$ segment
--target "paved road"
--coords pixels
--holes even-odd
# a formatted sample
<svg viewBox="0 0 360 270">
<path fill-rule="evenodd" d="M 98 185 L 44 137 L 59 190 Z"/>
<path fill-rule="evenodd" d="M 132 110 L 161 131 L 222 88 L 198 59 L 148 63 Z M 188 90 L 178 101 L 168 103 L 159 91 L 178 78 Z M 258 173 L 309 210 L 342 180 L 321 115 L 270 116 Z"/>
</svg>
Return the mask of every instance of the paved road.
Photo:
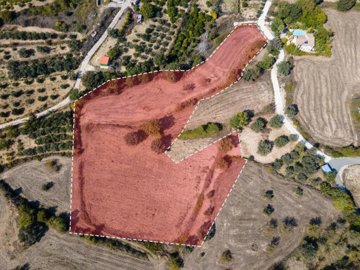
<svg viewBox="0 0 360 270">
<path fill-rule="evenodd" d="M 123 2 L 121 10 L 118 12 L 103 34 L 87 54 L 80 65 L 79 71 L 78 71 L 80 75 L 86 71 L 90 68 L 89 62 L 95 53 L 99 48 L 105 40 L 108 35 L 108 30 L 113 29 L 120 18 L 128 7 L 131 6 L 131 0 L 127 0 Z M 36 113 L 36 117 L 41 117 L 46 115 L 52 112 L 63 108 L 69 105 L 71 101 L 69 97 L 67 97 L 56 105 L 37 114 Z M 10 126 L 15 126 L 26 122 L 30 117 L 25 117 L 20 119 L 19 119 L 2 124 L 0 124 L 0 130 L 6 128 Z M 78 78 L 75 83 L 73 88 L 79 88 L 80 83 L 82 78 Z"/>
</svg>

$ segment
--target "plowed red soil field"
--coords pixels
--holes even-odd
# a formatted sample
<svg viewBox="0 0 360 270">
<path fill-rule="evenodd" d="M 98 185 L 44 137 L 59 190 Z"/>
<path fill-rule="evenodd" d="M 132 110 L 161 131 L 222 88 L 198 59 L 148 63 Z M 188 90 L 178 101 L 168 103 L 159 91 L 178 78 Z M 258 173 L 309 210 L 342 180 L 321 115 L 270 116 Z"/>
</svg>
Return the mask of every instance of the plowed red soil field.
<svg viewBox="0 0 360 270">
<path fill-rule="evenodd" d="M 170 147 L 171 143 L 181 131 L 195 107 L 198 100 L 215 94 L 237 80 L 246 63 L 263 47 L 266 41 L 255 25 L 248 25 L 237 28 L 205 63 L 188 72 L 160 72 L 114 80 L 101 86 L 77 102 L 75 112 L 73 179 L 72 189 L 71 232 L 145 240 L 181 243 L 197 245 L 201 243 L 243 167 L 246 161 L 239 156 L 239 143 L 236 135 L 230 135 L 231 146 L 224 149 L 222 142 L 218 142 L 178 163 L 173 162 L 164 151 Z"/>
</svg>

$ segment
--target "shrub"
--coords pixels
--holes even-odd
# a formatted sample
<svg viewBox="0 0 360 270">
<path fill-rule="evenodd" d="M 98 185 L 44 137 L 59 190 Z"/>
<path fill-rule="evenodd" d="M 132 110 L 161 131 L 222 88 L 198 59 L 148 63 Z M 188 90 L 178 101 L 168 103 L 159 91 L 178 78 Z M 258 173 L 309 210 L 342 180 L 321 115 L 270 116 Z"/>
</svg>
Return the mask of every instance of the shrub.
<svg viewBox="0 0 360 270">
<path fill-rule="evenodd" d="M 216 134 L 222 130 L 222 124 L 218 123 L 212 123 L 210 122 L 206 124 L 194 129 L 182 132 L 179 138 L 184 139 L 188 139 L 203 138 L 210 137 L 215 134 Z"/>
<path fill-rule="evenodd" d="M 240 129 L 247 125 L 250 122 L 251 118 L 251 114 L 247 111 L 242 111 L 244 112 L 240 112 L 233 116 L 230 120 L 230 126 L 234 129 Z"/>
<path fill-rule="evenodd" d="M 167 146 L 163 139 L 162 138 L 158 138 L 158 139 L 153 140 L 151 144 L 151 148 L 155 153 L 160 154 L 165 152 L 167 148 Z"/>
<path fill-rule="evenodd" d="M 145 122 L 139 127 L 148 135 L 153 135 L 157 137 L 160 137 L 161 135 L 161 128 L 160 124 L 158 120 L 149 120 Z"/>
<path fill-rule="evenodd" d="M 268 215 L 270 215 L 275 211 L 274 207 L 270 204 L 268 204 L 263 210 L 264 213 Z"/>
<path fill-rule="evenodd" d="M 264 194 L 265 197 L 269 199 L 272 199 L 274 197 L 274 193 L 273 190 L 267 190 Z"/>
<path fill-rule="evenodd" d="M 234 146 L 233 141 L 231 137 L 227 137 L 225 138 L 220 141 L 219 148 L 220 151 L 225 153 L 231 150 Z"/>
<path fill-rule="evenodd" d="M 283 164 L 283 163 L 282 159 L 275 159 L 275 160 L 272 166 L 275 170 L 280 170 L 282 168 Z"/>
<path fill-rule="evenodd" d="M 306 258 L 310 258 L 315 256 L 319 247 L 317 241 L 319 240 L 316 238 L 308 236 L 304 237 L 301 247 L 301 252 L 304 256 Z"/>
<path fill-rule="evenodd" d="M 59 96 L 59 94 L 53 94 L 49 96 L 51 97 L 50 98 L 53 100 L 57 99 Z"/>
<path fill-rule="evenodd" d="M 315 226 L 320 226 L 322 224 L 322 220 L 321 217 L 318 216 L 318 217 L 311 218 L 309 224 Z"/>
<path fill-rule="evenodd" d="M 18 52 L 20 57 L 25 58 L 31 57 L 31 56 L 35 55 L 35 50 L 31 49 L 21 48 Z"/>
<path fill-rule="evenodd" d="M 38 101 L 39 101 L 43 102 L 47 100 L 48 96 L 40 96 L 38 97 Z"/>
<path fill-rule="evenodd" d="M 14 115 L 20 115 L 24 113 L 25 109 L 26 108 L 13 108 L 11 113 Z"/>
<path fill-rule="evenodd" d="M 70 87 L 70 85 L 66 83 L 67 84 L 61 84 L 60 87 L 61 89 L 65 89 L 69 87 Z"/>
<path fill-rule="evenodd" d="M 290 217 L 288 216 L 284 218 L 283 223 L 286 229 L 291 229 L 297 226 L 298 226 L 297 220 L 293 217 Z"/>
<path fill-rule="evenodd" d="M 264 155 L 264 156 L 268 154 L 272 151 L 273 146 L 273 142 L 269 140 L 261 140 L 258 145 L 258 151 L 257 151 L 260 155 Z"/>
<path fill-rule="evenodd" d="M 20 228 L 18 235 L 19 240 L 25 244 L 25 246 L 30 246 L 35 243 L 39 241 L 45 234 L 48 228 L 47 228 L 46 224 L 45 224 L 41 222 L 36 222 L 25 228 L 24 227 Z"/>
<path fill-rule="evenodd" d="M 337 9 L 340 11 L 347 11 L 351 9 L 356 3 L 356 0 L 339 0 L 337 3 Z"/>
<path fill-rule="evenodd" d="M 69 94 L 70 101 L 71 100 L 77 100 L 80 96 L 79 89 L 75 88 L 71 90 Z"/>
<path fill-rule="evenodd" d="M 276 61 L 276 58 L 272 56 L 268 56 L 270 55 L 266 56 L 260 61 L 256 64 L 256 66 L 264 70 L 270 69 Z"/>
<path fill-rule="evenodd" d="M 42 186 L 42 190 L 47 191 L 51 189 L 54 185 L 55 184 L 51 181 L 48 182 L 43 184 Z"/>
<path fill-rule="evenodd" d="M 233 257 L 232 252 L 228 249 L 224 251 L 221 256 L 220 261 L 223 263 L 230 263 L 232 261 Z"/>
<path fill-rule="evenodd" d="M 286 114 L 290 117 L 295 117 L 298 113 L 299 112 L 298 107 L 296 104 L 293 104 L 289 105 L 286 109 Z"/>
<path fill-rule="evenodd" d="M 280 237 L 278 236 L 274 236 L 271 241 L 270 244 L 271 247 L 275 247 L 279 245 L 280 243 Z"/>
<path fill-rule="evenodd" d="M 282 147 L 286 145 L 289 141 L 289 140 L 288 136 L 284 135 L 280 135 L 282 136 L 277 137 L 274 142 L 277 147 Z"/>
<path fill-rule="evenodd" d="M 273 218 L 271 218 L 271 221 L 270 219 L 269 224 L 270 228 L 274 228 L 273 229 L 277 228 L 278 224 L 278 223 L 277 219 Z"/>
<path fill-rule="evenodd" d="M 65 232 L 68 230 L 69 222 L 69 218 L 68 214 L 64 213 L 63 213 L 58 216 L 55 216 L 49 219 L 48 224 L 53 228 L 59 232 Z"/>
<path fill-rule="evenodd" d="M 270 119 L 269 123 L 272 128 L 281 128 L 284 122 L 284 116 L 280 115 L 276 115 Z"/>
<path fill-rule="evenodd" d="M 289 136 L 289 140 L 293 142 L 297 141 L 299 137 L 297 134 L 290 134 Z"/>
<path fill-rule="evenodd" d="M 217 158 L 216 164 L 215 164 L 217 168 L 224 169 L 230 168 L 228 167 L 230 166 L 232 161 L 230 156 L 225 156 L 223 157 L 222 157 L 218 159 Z"/>
<path fill-rule="evenodd" d="M 140 143 L 146 139 L 148 135 L 142 130 L 137 130 L 139 131 L 131 132 L 125 135 L 125 140 L 128 145 L 136 145 Z"/>
<path fill-rule="evenodd" d="M 260 117 L 258 118 L 257 118 L 253 124 L 251 124 L 250 128 L 256 132 L 259 132 L 263 130 L 266 126 L 267 122 L 266 119 Z"/>
<path fill-rule="evenodd" d="M 293 68 L 293 64 L 291 62 L 287 61 L 283 61 L 278 64 L 278 72 L 283 75 L 286 76 L 288 76 L 291 72 Z"/>
<path fill-rule="evenodd" d="M 303 188 L 302 188 L 299 186 L 295 189 L 295 193 L 300 196 L 302 196 L 304 191 Z"/>
</svg>

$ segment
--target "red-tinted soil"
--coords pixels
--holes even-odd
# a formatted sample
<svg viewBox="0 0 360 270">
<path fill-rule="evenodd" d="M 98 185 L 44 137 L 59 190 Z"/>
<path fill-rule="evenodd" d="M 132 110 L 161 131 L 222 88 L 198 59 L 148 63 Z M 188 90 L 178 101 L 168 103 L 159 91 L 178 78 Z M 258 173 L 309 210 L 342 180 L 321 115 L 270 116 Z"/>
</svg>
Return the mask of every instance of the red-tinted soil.
<svg viewBox="0 0 360 270">
<path fill-rule="evenodd" d="M 197 101 L 205 97 L 213 95 L 235 81 L 246 64 L 261 48 L 266 42 L 256 26 L 242 26 L 237 28 L 207 62 L 188 72 L 162 72 L 112 81 L 102 86 L 77 102 L 75 113 L 75 126 L 71 226 L 70 230 L 74 232 L 146 240 L 192 244 L 200 244 L 223 203 L 245 162 L 240 158 L 237 137 L 234 135 L 234 148 L 227 153 L 223 153 L 218 149 L 219 143 L 212 145 L 176 165 L 165 153 L 156 153 L 152 144 L 156 140 L 161 141 L 159 150 L 167 148 L 180 132 L 194 109 Z M 144 123 L 156 119 L 160 127 L 160 135 L 144 135 Z M 142 141 L 136 145 L 129 145 L 124 137 L 132 132 L 136 132 Z"/>
</svg>

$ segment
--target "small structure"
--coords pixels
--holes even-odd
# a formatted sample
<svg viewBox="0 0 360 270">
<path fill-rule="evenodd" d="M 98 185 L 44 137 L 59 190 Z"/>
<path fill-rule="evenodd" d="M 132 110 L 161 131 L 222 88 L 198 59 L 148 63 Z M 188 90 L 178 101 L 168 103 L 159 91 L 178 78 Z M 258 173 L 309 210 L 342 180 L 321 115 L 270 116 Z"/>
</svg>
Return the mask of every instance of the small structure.
<svg viewBox="0 0 360 270">
<path fill-rule="evenodd" d="M 137 23 L 141 23 L 142 21 L 142 16 L 139 12 L 139 14 L 137 14 Z"/>
<path fill-rule="evenodd" d="M 100 59 L 100 68 L 104 69 L 108 69 L 109 67 L 109 62 L 110 60 L 108 56 L 102 56 Z"/>
<path fill-rule="evenodd" d="M 313 52 L 314 50 L 315 41 L 314 34 L 312 33 L 308 33 L 304 30 L 300 29 L 290 29 L 291 35 L 292 33 L 292 38 L 291 42 L 296 45 L 299 49 L 305 52 Z"/>
<path fill-rule="evenodd" d="M 321 168 L 323 172 L 327 174 L 328 173 L 335 172 L 336 170 L 331 167 L 330 164 L 326 163 L 327 164 L 324 164 Z"/>
</svg>

